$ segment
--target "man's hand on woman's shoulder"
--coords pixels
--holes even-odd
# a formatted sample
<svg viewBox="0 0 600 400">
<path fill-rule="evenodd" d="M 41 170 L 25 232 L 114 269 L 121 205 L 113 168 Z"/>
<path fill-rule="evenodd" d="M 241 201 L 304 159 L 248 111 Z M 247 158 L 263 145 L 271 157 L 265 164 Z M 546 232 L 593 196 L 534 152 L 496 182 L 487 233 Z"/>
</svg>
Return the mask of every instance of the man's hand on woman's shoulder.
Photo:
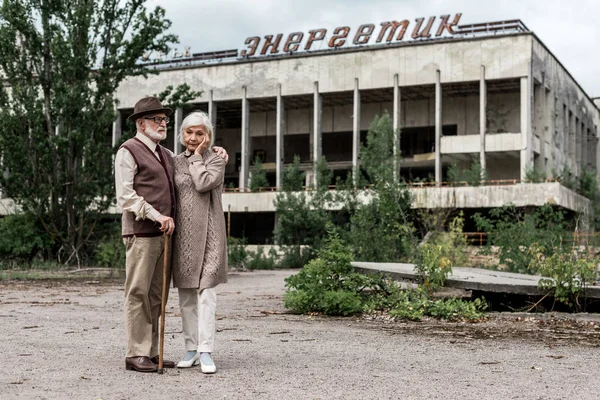
<svg viewBox="0 0 600 400">
<path fill-rule="evenodd" d="M 216 154 L 226 161 L 224 162 L 227 163 L 229 158 L 227 151 L 222 147 L 218 146 L 213 146 L 212 149 Z"/>
</svg>

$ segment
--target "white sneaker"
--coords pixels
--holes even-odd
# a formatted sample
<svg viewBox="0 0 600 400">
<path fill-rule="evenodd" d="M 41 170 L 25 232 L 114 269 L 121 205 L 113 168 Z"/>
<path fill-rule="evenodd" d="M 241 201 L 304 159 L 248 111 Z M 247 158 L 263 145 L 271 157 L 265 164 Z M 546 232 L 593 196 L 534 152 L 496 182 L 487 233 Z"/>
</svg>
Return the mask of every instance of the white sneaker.
<svg viewBox="0 0 600 400">
<path fill-rule="evenodd" d="M 216 372 L 216 367 L 213 360 L 211 356 L 211 353 L 203 352 L 204 353 L 200 353 L 199 362 L 200 360 L 201 371 L 205 374 L 211 374 Z"/>
<path fill-rule="evenodd" d="M 177 368 L 189 368 L 191 367 L 199 364 L 200 354 L 196 352 L 187 352 L 183 359 L 177 364 Z"/>
</svg>

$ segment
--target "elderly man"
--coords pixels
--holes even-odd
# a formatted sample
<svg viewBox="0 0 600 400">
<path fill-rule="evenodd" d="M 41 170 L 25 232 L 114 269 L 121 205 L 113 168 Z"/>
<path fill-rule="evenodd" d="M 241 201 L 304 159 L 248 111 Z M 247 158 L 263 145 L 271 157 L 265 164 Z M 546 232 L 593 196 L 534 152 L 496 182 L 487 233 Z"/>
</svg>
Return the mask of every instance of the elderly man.
<svg viewBox="0 0 600 400">
<path fill-rule="evenodd" d="M 158 143 L 167 137 L 167 126 L 172 109 L 163 106 L 156 97 L 145 97 L 136 103 L 133 114 L 128 118 L 136 123 L 137 132 L 135 137 L 126 141 L 118 150 L 115 161 L 115 175 L 117 202 L 123 211 L 122 220 L 122 234 L 126 249 L 125 312 L 127 340 L 126 369 L 144 372 L 155 372 L 158 368 L 158 323 L 160 315 L 163 269 L 164 232 L 170 235 L 174 233 L 175 195 L 173 180 L 173 154 Z M 227 153 L 221 148 L 213 148 L 219 155 L 227 160 Z M 175 366 L 173 361 L 163 361 L 163 367 L 171 368 Z"/>
</svg>

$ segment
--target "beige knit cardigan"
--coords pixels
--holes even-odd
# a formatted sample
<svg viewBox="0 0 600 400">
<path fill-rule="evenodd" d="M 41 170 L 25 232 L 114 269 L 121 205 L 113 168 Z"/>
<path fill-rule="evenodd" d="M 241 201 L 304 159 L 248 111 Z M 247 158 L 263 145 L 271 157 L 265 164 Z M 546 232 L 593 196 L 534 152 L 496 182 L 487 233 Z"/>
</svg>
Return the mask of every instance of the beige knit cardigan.
<svg viewBox="0 0 600 400">
<path fill-rule="evenodd" d="M 175 222 L 176 232 L 173 238 L 172 270 L 174 286 L 178 288 L 211 288 L 227 281 L 227 249 L 226 228 L 221 199 L 226 161 L 210 149 L 201 156 L 185 151 L 174 158 L 175 170 L 174 177 L 177 208 Z"/>
</svg>

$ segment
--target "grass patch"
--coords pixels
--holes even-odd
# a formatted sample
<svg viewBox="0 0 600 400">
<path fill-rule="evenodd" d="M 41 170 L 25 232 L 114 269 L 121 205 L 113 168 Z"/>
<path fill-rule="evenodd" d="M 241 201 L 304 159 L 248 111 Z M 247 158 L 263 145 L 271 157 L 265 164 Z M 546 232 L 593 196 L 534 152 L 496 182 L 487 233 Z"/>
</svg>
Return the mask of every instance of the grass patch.
<svg viewBox="0 0 600 400">
<path fill-rule="evenodd" d="M 58 270 L 22 269 L 0 270 L 0 282 L 16 280 L 29 281 L 65 280 L 94 280 L 119 279 L 124 278 L 125 274 L 124 270 L 117 269 L 99 268 L 76 270 L 68 270 L 64 269 Z"/>
</svg>

